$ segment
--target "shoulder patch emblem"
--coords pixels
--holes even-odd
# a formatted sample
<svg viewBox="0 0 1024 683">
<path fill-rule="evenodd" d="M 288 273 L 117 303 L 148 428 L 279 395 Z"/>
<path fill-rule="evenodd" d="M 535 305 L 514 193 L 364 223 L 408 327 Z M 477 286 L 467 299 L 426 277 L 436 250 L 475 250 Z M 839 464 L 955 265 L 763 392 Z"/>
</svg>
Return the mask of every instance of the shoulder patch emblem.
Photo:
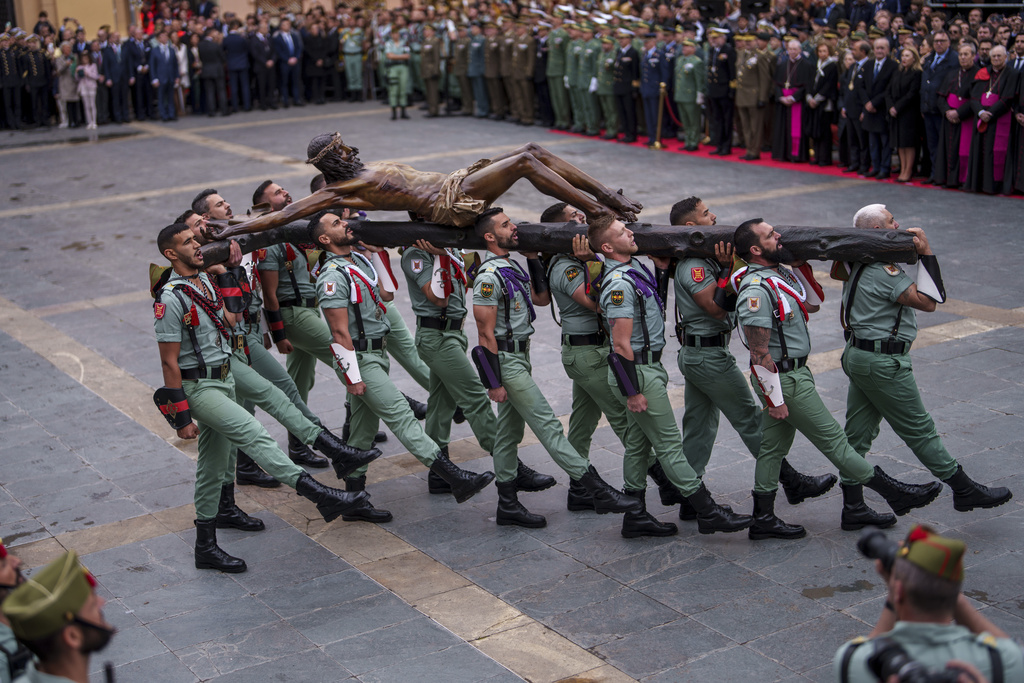
<svg viewBox="0 0 1024 683">
<path fill-rule="evenodd" d="M 624 301 L 624 292 L 621 290 L 616 290 L 611 292 L 610 297 L 612 305 L 621 305 Z"/>
<path fill-rule="evenodd" d="M 411 266 L 414 273 L 418 273 L 422 272 L 423 268 L 423 259 L 411 259 Z"/>
<path fill-rule="evenodd" d="M 754 276 L 751 281 L 750 284 L 752 285 L 756 285 L 760 284 L 761 280 L 761 276 Z"/>
<path fill-rule="evenodd" d="M 574 280 L 582 272 L 578 267 L 573 267 L 566 270 L 565 274 L 567 278 L 570 282 Z"/>
<path fill-rule="evenodd" d="M 489 283 L 481 283 L 480 291 L 482 298 L 491 298 L 493 294 L 493 284 Z"/>
<path fill-rule="evenodd" d="M 166 309 L 166 305 L 162 303 L 154 303 L 154 315 L 157 320 L 161 319 L 164 317 Z"/>
<path fill-rule="evenodd" d="M 702 267 L 695 267 L 691 269 L 691 277 L 695 283 L 699 283 L 705 280 L 705 269 Z"/>
<path fill-rule="evenodd" d="M 900 271 L 899 267 L 891 264 L 884 265 L 884 270 L 891 276 L 895 276 L 899 275 L 901 271 Z"/>
<path fill-rule="evenodd" d="M 332 281 L 327 281 L 324 286 L 324 296 L 326 297 L 333 296 L 336 292 L 336 283 Z"/>
<path fill-rule="evenodd" d="M 761 304 L 760 300 L 760 296 L 756 296 L 752 297 L 748 297 L 747 304 L 749 312 L 756 312 L 760 310 Z"/>
</svg>

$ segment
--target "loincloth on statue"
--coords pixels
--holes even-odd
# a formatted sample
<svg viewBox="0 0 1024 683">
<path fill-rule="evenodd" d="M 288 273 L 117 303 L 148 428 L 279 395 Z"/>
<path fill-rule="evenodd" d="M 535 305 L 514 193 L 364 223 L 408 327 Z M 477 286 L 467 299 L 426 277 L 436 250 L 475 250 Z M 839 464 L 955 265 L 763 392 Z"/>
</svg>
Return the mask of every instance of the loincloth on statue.
<svg viewBox="0 0 1024 683">
<path fill-rule="evenodd" d="M 477 216 L 488 208 L 491 202 L 473 198 L 462 191 L 462 183 L 466 176 L 491 164 L 491 159 L 481 159 L 467 168 L 458 170 L 449 174 L 444 180 L 433 205 L 430 220 L 433 223 L 463 228 L 472 226 L 475 222 Z"/>
</svg>

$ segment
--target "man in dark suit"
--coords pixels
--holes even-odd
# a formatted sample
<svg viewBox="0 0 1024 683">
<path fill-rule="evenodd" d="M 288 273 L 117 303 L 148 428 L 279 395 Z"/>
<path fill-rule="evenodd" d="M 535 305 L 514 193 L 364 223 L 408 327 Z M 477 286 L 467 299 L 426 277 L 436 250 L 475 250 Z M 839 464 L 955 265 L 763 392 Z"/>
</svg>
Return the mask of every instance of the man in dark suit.
<svg viewBox="0 0 1024 683">
<path fill-rule="evenodd" d="M 120 34 L 112 31 L 107 46 L 101 50 L 102 59 L 101 72 L 109 93 L 109 110 L 111 119 L 117 123 L 126 123 L 129 119 L 129 109 L 128 105 L 129 87 L 135 83 L 134 78 L 129 70 L 129 64 L 125 48 L 121 45 Z"/>
<path fill-rule="evenodd" d="M 920 93 L 920 103 L 930 163 L 934 165 L 940 138 L 943 115 L 940 110 L 938 98 L 938 90 L 949 74 L 958 68 L 958 57 L 951 48 L 950 39 L 947 33 L 940 31 L 932 35 L 933 53 L 925 62 L 922 69 L 922 81 Z M 927 182 L 934 182 L 934 175 L 931 175 Z"/>
<path fill-rule="evenodd" d="M 242 22 L 234 18 L 229 25 L 229 32 L 223 39 L 222 47 L 226 58 L 226 63 L 230 84 L 231 110 L 235 112 L 239 111 L 240 98 L 242 108 L 246 111 L 251 110 L 251 100 L 249 66 L 249 44 L 245 35 Z"/>
<path fill-rule="evenodd" d="M 848 81 L 844 79 L 843 84 L 844 90 L 840 93 L 842 106 L 840 114 L 847 122 L 847 138 L 849 162 L 843 172 L 867 174 L 870 164 L 867 135 L 863 129 L 861 118 L 863 103 L 861 98 L 864 67 L 870 62 L 871 48 L 869 42 L 861 40 L 851 46 L 856 61 L 851 68 L 853 72 Z"/>
<path fill-rule="evenodd" d="M 891 170 L 891 148 L 889 138 L 889 120 L 885 105 L 885 98 L 889 83 L 897 68 L 896 62 L 889 58 L 890 46 L 887 38 L 877 38 L 873 44 L 874 58 L 865 64 L 862 77 L 859 81 L 861 90 L 860 97 L 864 110 L 860 116 L 863 128 L 867 132 L 871 167 L 864 177 L 888 178 Z"/>
<path fill-rule="evenodd" d="M 208 116 L 214 117 L 218 103 L 223 116 L 229 115 L 226 93 L 226 82 L 225 71 L 226 59 L 220 41 L 221 33 L 212 27 L 205 31 L 203 40 L 200 41 L 198 48 L 201 65 L 200 75 L 202 92 L 205 93 L 205 106 Z"/>
<path fill-rule="evenodd" d="M 150 109 L 151 92 L 149 70 L 149 49 L 143 40 L 142 30 L 137 26 L 132 26 L 129 30 L 130 40 L 124 45 L 131 81 L 136 120 L 142 121 L 146 119 Z"/>
<path fill-rule="evenodd" d="M 644 52 L 641 57 L 640 80 L 640 93 L 644 114 L 648 146 L 654 145 L 658 136 L 658 110 L 660 99 L 660 84 L 668 82 L 669 62 L 662 50 L 657 47 L 658 34 L 651 32 L 645 35 Z"/>
<path fill-rule="evenodd" d="M 707 53 L 706 78 L 708 94 L 711 144 L 717 148 L 709 154 L 727 156 L 731 154 L 734 108 L 734 83 L 736 79 L 736 58 L 735 51 L 727 42 L 727 29 L 715 27 L 710 30 L 710 46 Z"/>
<path fill-rule="evenodd" d="M 549 87 L 546 75 L 549 51 L 548 38 L 551 26 L 547 22 L 543 21 L 538 24 L 537 30 L 538 34 L 535 43 L 535 53 L 533 81 L 540 123 L 543 127 L 550 128 L 554 122 L 554 111 L 552 105 Z"/>
<path fill-rule="evenodd" d="M 277 57 L 279 73 L 279 88 L 285 108 L 289 107 L 289 96 L 294 106 L 304 106 L 300 95 L 301 75 L 301 58 L 303 51 L 303 45 L 301 37 L 298 32 L 293 31 L 291 21 L 285 17 L 281 22 L 278 32 L 273 36 L 273 44 Z"/>
<path fill-rule="evenodd" d="M 617 37 L 619 44 L 615 57 L 613 91 L 624 137 L 619 141 L 629 143 L 635 142 L 637 133 L 636 108 L 635 101 L 639 87 L 640 69 L 640 56 L 632 46 L 633 32 L 620 28 Z"/>
<path fill-rule="evenodd" d="M 249 51 L 255 78 L 260 109 L 265 110 L 269 107 L 276 110 L 277 106 L 274 96 L 276 56 L 269 33 L 269 27 L 266 21 L 261 21 L 257 30 L 249 39 Z"/>
<path fill-rule="evenodd" d="M 216 3 L 209 0 L 204 0 L 199 3 L 195 13 L 204 18 L 210 18 L 217 7 Z"/>
<path fill-rule="evenodd" d="M 179 83 L 179 68 L 177 55 L 174 49 L 169 46 L 169 37 L 166 30 L 162 30 L 157 35 L 158 45 L 150 51 L 149 71 L 152 87 L 156 89 L 159 115 L 164 122 L 177 119 L 174 101 L 174 92 Z"/>
<path fill-rule="evenodd" d="M 834 0 L 824 0 L 824 4 L 814 8 L 813 18 L 817 18 L 824 19 L 828 28 L 835 29 L 839 21 L 847 18 L 845 7 Z"/>
</svg>

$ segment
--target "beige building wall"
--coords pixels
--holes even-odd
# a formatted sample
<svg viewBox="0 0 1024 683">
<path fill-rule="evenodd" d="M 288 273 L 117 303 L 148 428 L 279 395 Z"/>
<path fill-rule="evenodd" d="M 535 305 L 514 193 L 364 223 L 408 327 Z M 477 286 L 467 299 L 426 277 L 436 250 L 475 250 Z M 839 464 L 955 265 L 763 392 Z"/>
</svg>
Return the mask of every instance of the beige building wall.
<svg viewBox="0 0 1024 683">
<path fill-rule="evenodd" d="M 128 0 L 14 0 L 15 13 L 20 26 L 27 31 L 31 31 L 37 20 L 39 11 L 47 11 L 51 24 L 58 28 L 64 18 L 73 18 L 86 29 L 88 37 L 92 38 L 99 26 L 107 24 L 114 27 L 124 35 L 129 25 L 133 20 Z"/>
</svg>

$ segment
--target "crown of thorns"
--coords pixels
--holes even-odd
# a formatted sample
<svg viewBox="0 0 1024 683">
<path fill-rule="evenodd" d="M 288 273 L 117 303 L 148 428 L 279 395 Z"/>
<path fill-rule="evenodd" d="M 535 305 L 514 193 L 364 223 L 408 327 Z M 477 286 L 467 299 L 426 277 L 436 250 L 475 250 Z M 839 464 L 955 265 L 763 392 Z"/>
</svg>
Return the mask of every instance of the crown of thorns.
<svg viewBox="0 0 1024 683">
<path fill-rule="evenodd" d="M 312 158 L 306 160 L 305 164 L 315 164 L 331 151 L 343 146 L 343 141 L 339 132 L 333 133 L 331 141 L 326 145 Z"/>
</svg>

